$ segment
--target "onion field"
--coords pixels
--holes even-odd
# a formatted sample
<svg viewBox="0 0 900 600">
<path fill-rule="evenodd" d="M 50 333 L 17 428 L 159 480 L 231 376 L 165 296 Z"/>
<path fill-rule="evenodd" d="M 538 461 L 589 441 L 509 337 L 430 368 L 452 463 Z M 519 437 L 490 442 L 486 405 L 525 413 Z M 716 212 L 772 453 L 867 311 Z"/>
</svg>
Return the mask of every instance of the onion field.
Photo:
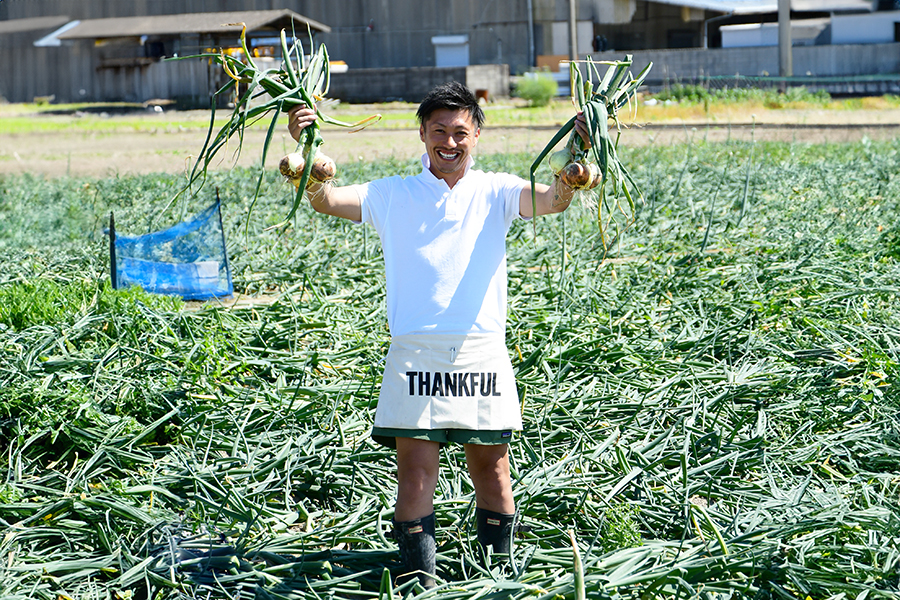
<svg viewBox="0 0 900 600">
<path fill-rule="evenodd" d="M 563 215 L 516 223 L 509 236 L 509 349 L 519 386 L 525 429 L 511 444 L 514 493 L 523 525 L 510 564 L 483 564 L 474 535 L 474 497 L 461 447 L 445 448 L 436 501 L 439 587 L 429 591 L 394 586 L 385 574 L 400 564 L 389 530 L 395 491 L 393 454 L 369 439 L 388 338 L 380 248 L 373 230 L 317 215 L 304 203 L 285 232 L 273 228 L 289 211 L 294 190 L 272 172 L 254 205 L 257 170 L 215 171 L 197 197 L 169 202 L 184 181 L 170 174 L 93 179 L 10 176 L 0 178 L 0 593 L 3 599 L 397 599 L 414 596 L 464 599 L 900 599 L 900 142 L 822 145 L 706 141 L 689 133 L 684 143 L 619 151 L 645 196 L 631 223 L 610 224 L 605 245 L 590 198 Z M 121 234 L 143 233 L 176 223 L 212 203 L 219 189 L 237 301 L 200 304 L 110 287 L 106 223 L 112 210 Z M 343 183 L 419 170 L 417 161 L 338 164 Z M 479 167 L 527 176 L 533 155 L 479 156 Z"/>
</svg>

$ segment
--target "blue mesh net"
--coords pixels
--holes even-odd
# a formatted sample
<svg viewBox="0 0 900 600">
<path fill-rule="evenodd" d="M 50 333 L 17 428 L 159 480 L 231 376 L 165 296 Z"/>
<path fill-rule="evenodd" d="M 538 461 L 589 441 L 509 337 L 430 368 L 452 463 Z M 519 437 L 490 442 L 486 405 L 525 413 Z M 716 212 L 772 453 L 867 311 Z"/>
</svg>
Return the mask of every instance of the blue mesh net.
<svg viewBox="0 0 900 600">
<path fill-rule="evenodd" d="M 110 226 L 111 277 L 114 288 L 118 289 L 136 285 L 149 292 L 170 295 L 177 295 L 187 300 L 203 300 L 231 295 L 233 291 L 231 276 L 227 258 L 220 208 L 221 203 L 217 200 L 214 204 L 191 219 L 164 230 L 134 237 L 120 237 L 116 235 L 113 217 Z"/>
</svg>

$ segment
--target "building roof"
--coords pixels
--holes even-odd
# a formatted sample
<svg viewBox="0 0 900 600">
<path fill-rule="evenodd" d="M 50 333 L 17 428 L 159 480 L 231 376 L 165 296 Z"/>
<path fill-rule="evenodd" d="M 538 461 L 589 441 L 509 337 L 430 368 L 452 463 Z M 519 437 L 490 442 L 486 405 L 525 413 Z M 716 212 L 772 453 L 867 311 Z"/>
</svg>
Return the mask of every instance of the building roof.
<svg viewBox="0 0 900 600">
<path fill-rule="evenodd" d="M 777 12 L 778 6 L 777 0 L 652 0 L 659 3 L 733 14 L 753 14 Z"/>
<path fill-rule="evenodd" d="M 47 17 L 24 18 L 20 19 L 0 20 L 0 35 L 43 30 L 55 29 L 67 23 L 70 19 L 66 16 L 45 16 Z"/>
<path fill-rule="evenodd" d="M 651 0 L 658 3 L 674 5 L 738 15 L 743 14 L 756 14 L 778 12 L 778 0 Z M 791 8 L 795 11 L 831 12 L 836 11 L 864 11 L 871 12 L 874 8 L 872 0 L 791 0 Z"/>
<path fill-rule="evenodd" d="M 287 9 L 277 10 L 194 13 L 133 17 L 82 20 L 78 25 L 59 35 L 59 39 L 99 39 L 121 37 L 136 37 L 146 35 L 176 35 L 192 33 L 241 33 L 242 23 L 246 25 L 248 31 L 276 31 L 293 29 L 305 33 L 307 26 L 314 31 L 330 32 L 330 27 Z"/>
<path fill-rule="evenodd" d="M 791 0 L 791 6 L 793 11 L 808 12 L 830 12 L 859 11 L 872 12 L 874 8 L 874 4 L 872 0 Z"/>
</svg>

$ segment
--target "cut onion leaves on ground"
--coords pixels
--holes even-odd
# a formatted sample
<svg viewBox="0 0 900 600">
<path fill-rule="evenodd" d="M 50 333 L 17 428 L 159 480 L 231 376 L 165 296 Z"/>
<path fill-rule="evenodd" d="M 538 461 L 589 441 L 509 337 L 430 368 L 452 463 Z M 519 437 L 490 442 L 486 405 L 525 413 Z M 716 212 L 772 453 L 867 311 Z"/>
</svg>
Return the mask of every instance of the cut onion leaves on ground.
<svg viewBox="0 0 900 600">
<path fill-rule="evenodd" d="M 279 68 L 264 68 L 255 62 L 247 45 L 245 24 L 240 37 L 242 55 L 234 55 L 224 51 L 202 55 L 221 65 L 231 81 L 217 91 L 212 103 L 209 132 L 189 178 L 188 188 L 199 180 L 205 180 L 209 166 L 218 153 L 234 136 L 238 139 L 237 155 L 242 149 L 245 128 L 268 116 L 271 117 L 262 150 L 261 169 L 255 192 L 257 198 L 263 179 L 266 156 L 281 115 L 297 106 L 315 106 L 318 120 L 303 130 L 297 149 L 303 158 L 303 170 L 289 177 L 297 190 L 290 212 L 276 227 L 285 226 L 295 214 L 302 200 L 306 184 L 318 163 L 330 162 L 333 170 L 333 162 L 318 151 L 324 142 L 321 133 L 320 122 L 358 131 L 380 120 L 381 114 L 375 114 L 353 123 L 345 122 L 328 116 L 321 111 L 318 104 L 326 97 L 330 84 L 330 63 L 326 46 L 322 43 L 315 47 L 310 33 L 310 55 L 306 55 L 300 41 L 293 35 L 293 42 L 289 44 L 285 31 L 281 31 L 282 62 Z M 224 94 L 234 94 L 235 100 L 231 117 L 213 137 L 216 100 Z"/>
<path fill-rule="evenodd" d="M 588 149 L 574 127 L 576 116 L 564 124 L 532 163 L 530 173 L 532 189 L 535 183 L 535 173 L 548 154 L 551 170 L 567 185 L 579 191 L 598 190 L 598 219 L 604 243 L 608 240 L 605 234 L 617 211 L 629 218 L 633 215 L 636 199 L 642 199 L 641 191 L 618 156 L 616 149 L 617 141 L 610 140 L 609 119 L 614 120 L 619 131 L 618 111 L 624 106 L 630 103 L 652 66 L 651 62 L 635 77 L 631 74 L 632 55 L 626 55 L 624 60 L 595 62 L 590 57 L 585 61 L 570 62 L 571 101 L 579 112 L 583 112 L 590 135 L 591 144 Z M 597 64 L 608 64 L 607 72 L 601 77 Z M 569 138 L 564 148 L 554 152 L 556 147 L 567 135 Z M 580 64 L 584 64 L 587 78 L 583 76 Z M 533 206 L 536 210 L 536 198 L 533 191 L 532 198 Z M 607 182 L 610 182 L 610 192 L 607 196 Z"/>
<path fill-rule="evenodd" d="M 514 499 L 521 524 L 508 566 L 483 567 L 474 521 L 475 495 L 462 446 L 443 448 L 435 495 L 440 588 L 427 599 L 575 600 L 578 588 L 590 599 L 791 599 L 900 600 L 900 207 L 900 140 L 829 144 L 689 140 L 618 149 L 647 196 L 647 205 L 621 239 L 621 256 L 600 256 L 594 215 L 577 211 L 543 222 L 540 239 L 518 220 L 507 235 L 509 312 L 506 341 L 521 394 L 523 428 L 509 450 Z M 384 569 L 401 574 L 397 545 L 389 537 L 396 483 L 395 454 L 369 437 L 390 338 L 387 328 L 383 256 L 373 231 L 301 206 L 289 239 L 261 226 L 284 216 L 283 183 L 267 176 L 246 242 L 228 244 L 236 298 L 200 304 L 108 285 L 101 227 L 112 208 L 120 227 L 141 228 L 157 214 L 160 191 L 177 191 L 170 174 L 46 178 L 23 172 L 0 181 L 0 404 L 0 557 L 0 596 L 8 600 L 242 598 L 366 600 L 411 599 L 410 587 L 387 585 Z M 211 171 L 207 187 L 219 186 L 232 203 L 221 222 L 226 240 L 235 240 L 252 199 L 255 170 Z M 397 159 L 347 162 L 340 175 L 350 185 L 397 174 Z M 526 174 L 535 153 L 479 154 L 480 169 Z M 550 256 L 560 239 L 572 250 L 561 281 Z M 753 163 L 748 178 L 729 165 Z"/>
</svg>

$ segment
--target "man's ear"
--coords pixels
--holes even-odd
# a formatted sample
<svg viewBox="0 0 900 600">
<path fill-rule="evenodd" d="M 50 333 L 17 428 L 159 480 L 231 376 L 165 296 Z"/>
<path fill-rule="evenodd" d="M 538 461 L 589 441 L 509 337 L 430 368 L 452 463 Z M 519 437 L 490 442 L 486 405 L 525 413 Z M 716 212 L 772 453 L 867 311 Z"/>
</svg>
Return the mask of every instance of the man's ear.
<svg viewBox="0 0 900 600">
<path fill-rule="evenodd" d="M 419 131 L 420 137 L 420 139 L 424 144 L 425 140 L 425 134 L 424 125 L 420 125 Z"/>
</svg>

